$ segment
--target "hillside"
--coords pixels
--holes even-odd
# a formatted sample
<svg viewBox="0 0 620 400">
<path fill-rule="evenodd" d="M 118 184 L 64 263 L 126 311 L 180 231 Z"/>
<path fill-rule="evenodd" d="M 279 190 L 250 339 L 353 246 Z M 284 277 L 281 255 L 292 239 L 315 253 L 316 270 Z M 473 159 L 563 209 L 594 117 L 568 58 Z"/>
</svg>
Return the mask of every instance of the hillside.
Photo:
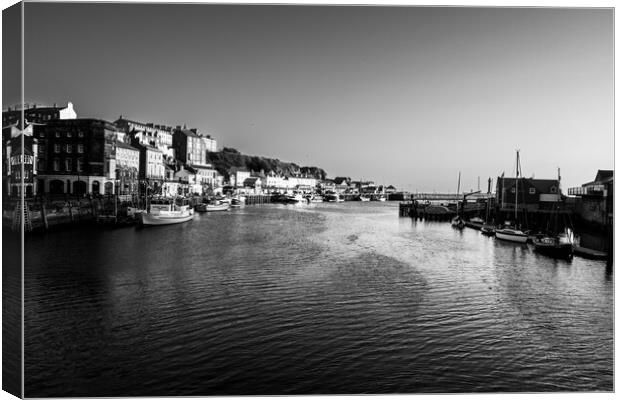
<svg viewBox="0 0 620 400">
<path fill-rule="evenodd" d="M 208 161 L 213 164 L 214 168 L 228 180 L 231 169 L 246 169 L 253 172 L 266 174 L 272 172 L 289 176 L 299 174 L 306 174 L 317 179 L 326 179 L 326 173 L 323 169 L 316 167 L 300 166 L 294 163 L 281 161 L 276 159 L 259 156 L 243 155 L 235 149 L 226 147 L 220 152 L 208 152 Z"/>
</svg>

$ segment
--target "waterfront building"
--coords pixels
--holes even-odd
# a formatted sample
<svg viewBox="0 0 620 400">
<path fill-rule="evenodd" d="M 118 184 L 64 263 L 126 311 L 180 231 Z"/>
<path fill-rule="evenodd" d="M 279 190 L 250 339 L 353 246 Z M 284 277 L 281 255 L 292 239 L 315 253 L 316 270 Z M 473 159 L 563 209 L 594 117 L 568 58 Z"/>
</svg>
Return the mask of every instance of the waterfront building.
<svg viewBox="0 0 620 400">
<path fill-rule="evenodd" d="M 560 187 L 560 181 L 557 179 L 547 179 L 519 178 L 517 186 L 517 178 L 498 177 L 496 187 L 496 202 L 500 207 L 500 211 L 514 211 L 515 205 L 515 196 L 518 188 L 517 206 L 519 210 L 535 211 L 552 209 L 562 198 Z"/>
<path fill-rule="evenodd" d="M 300 187 L 310 187 L 314 188 L 317 184 L 316 178 L 305 175 L 293 175 L 286 178 L 287 185 L 286 185 L 288 189 L 296 189 Z"/>
<path fill-rule="evenodd" d="M 586 183 L 581 186 L 568 189 L 568 194 L 577 197 L 575 205 L 575 213 L 585 222 L 606 227 L 613 225 L 613 170 L 598 170 L 594 181 Z"/>
<path fill-rule="evenodd" d="M 262 189 L 261 178 L 256 176 L 251 176 L 253 177 L 246 178 L 244 181 L 243 186 L 246 190 L 246 193 L 251 192 L 254 194 L 258 194 L 262 193 Z"/>
<path fill-rule="evenodd" d="M 172 143 L 175 151 L 176 159 L 187 165 L 208 165 L 206 144 L 202 137 L 198 133 L 196 129 L 182 129 L 178 126 L 174 131 Z"/>
<path fill-rule="evenodd" d="M 335 181 L 332 179 L 324 179 L 320 185 L 323 191 L 335 191 L 336 187 Z"/>
<path fill-rule="evenodd" d="M 3 189 L 4 195 L 9 194 L 13 197 L 21 196 L 23 189 L 25 197 L 31 197 L 36 191 L 35 184 L 37 157 L 37 141 L 32 136 L 30 125 L 24 132 L 13 136 L 5 143 L 5 149 L 6 159 L 4 160 Z M 23 166 L 23 181 L 22 178 L 22 164 Z M 26 133 L 29 129 L 30 133 Z"/>
<path fill-rule="evenodd" d="M 140 155 L 139 162 L 139 172 L 138 177 L 141 184 L 141 192 L 146 193 L 146 189 L 148 188 L 148 193 L 157 193 L 161 192 L 163 183 L 165 178 L 163 153 L 158 149 L 150 145 L 140 143 L 136 141 L 134 145 L 139 151 Z"/>
<path fill-rule="evenodd" d="M 131 141 L 151 146 L 158 149 L 166 155 L 173 144 L 172 133 L 173 131 L 171 126 L 159 125 L 151 123 L 147 123 L 126 119 L 121 115 L 114 123 L 129 139 Z"/>
<path fill-rule="evenodd" d="M 132 146 L 121 141 L 117 141 L 115 154 L 116 162 L 116 178 L 118 186 L 117 194 L 124 195 L 138 194 L 138 184 L 140 164 L 140 150 Z"/>
<path fill-rule="evenodd" d="M 180 189 L 180 185 L 179 181 L 175 179 L 175 170 L 174 163 L 170 163 L 169 161 L 165 160 L 163 165 L 164 167 L 164 181 L 162 185 L 162 195 L 167 196 L 174 196 L 183 192 Z"/>
<path fill-rule="evenodd" d="M 242 169 L 232 168 L 231 170 L 230 177 L 230 181 L 231 185 L 235 187 L 240 188 L 244 187 L 244 183 L 246 179 L 250 178 L 251 174 L 250 171 L 245 170 L 247 169 Z"/>
<path fill-rule="evenodd" d="M 36 168 L 38 172 L 36 187 L 38 192 L 53 194 L 69 194 L 82 195 L 86 193 L 101 194 L 111 194 L 115 193 L 116 165 L 115 151 L 118 131 L 116 125 L 104 120 L 87 118 L 77 119 L 52 120 L 43 125 L 34 125 L 33 136 L 38 141 L 37 162 Z"/>
<path fill-rule="evenodd" d="M 287 188 L 287 183 L 285 177 L 272 171 L 263 177 L 261 182 L 262 188 L 272 191 L 279 191 Z"/>
<path fill-rule="evenodd" d="M 26 124 L 32 123 L 36 123 L 40 124 L 59 119 L 63 120 L 70 119 L 76 119 L 77 115 L 71 102 L 68 102 L 66 106 L 62 107 L 58 107 L 55 103 L 52 107 L 42 107 L 35 104 L 24 104 L 24 119 L 26 120 Z M 12 108 L 10 107 L 5 111 L 3 111 L 3 127 L 16 124 L 17 122 L 21 120 L 22 110 L 20 106 L 17 106 Z"/>
</svg>

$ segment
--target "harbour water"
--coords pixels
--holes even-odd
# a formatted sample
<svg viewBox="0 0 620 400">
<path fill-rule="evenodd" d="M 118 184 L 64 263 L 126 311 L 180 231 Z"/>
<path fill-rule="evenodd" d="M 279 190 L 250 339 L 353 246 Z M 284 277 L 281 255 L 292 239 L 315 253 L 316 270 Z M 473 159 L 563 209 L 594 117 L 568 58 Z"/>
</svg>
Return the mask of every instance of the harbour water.
<svg viewBox="0 0 620 400">
<path fill-rule="evenodd" d="M 265 205 L 196 216 L 190 223 L 140 229 L 132 227 L 108 230 L 86 227 L 28 237 L 25 276 L 25 394 L 29 397 L 67 396 L 277 394 L 613 391 L 613 274 L 604 262 L 575 258 L 571 261 L 555 260 L 539 255 L 526 245 L 504 243 L 473 230 L 454 231 L 447 223 L 398 218 L 397 203 L 348 202 L 293 205 Z"/>
</svg>

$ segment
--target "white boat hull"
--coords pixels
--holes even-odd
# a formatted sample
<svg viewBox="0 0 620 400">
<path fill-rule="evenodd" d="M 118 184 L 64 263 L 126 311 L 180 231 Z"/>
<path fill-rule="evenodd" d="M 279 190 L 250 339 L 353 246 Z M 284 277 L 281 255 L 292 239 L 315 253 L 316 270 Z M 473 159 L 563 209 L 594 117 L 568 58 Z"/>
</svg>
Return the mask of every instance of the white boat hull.
<svg viewBox="0 0 620 400">
<path fill-rule="evenodd" d="M 520 231 L 506 229 L 495 230 L 495 236 L 499 239 L 512 242 L 525 244 L 528 240 L 528 235 Z"/>
<path fill-rule="evenodd" d="M 206 206 L 206 210 L 207 212 L 220 211 L 224 211 L 228 210 L 230 206 L 228 203 L 223 203 L 225 204 L 215 205 L 208 205 Z"/>
<path fill-rule="evenodd" d="M 194 218 L 194 214 L 172 215 L 156 215 L 148 213 L 140 213 L 140 219 L 141 223 L 146 226 L 159 225 L 166 225 L 186 222 Z"/>
</svg>

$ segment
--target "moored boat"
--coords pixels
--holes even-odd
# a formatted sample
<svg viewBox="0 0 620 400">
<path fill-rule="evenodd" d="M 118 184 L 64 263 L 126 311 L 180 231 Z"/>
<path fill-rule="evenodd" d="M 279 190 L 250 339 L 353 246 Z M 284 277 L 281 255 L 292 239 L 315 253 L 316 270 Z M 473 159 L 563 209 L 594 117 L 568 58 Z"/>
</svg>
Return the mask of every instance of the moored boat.
<svg viewBox="0 0 620 400">
<path fill-rule="evenodd" d="M 308 197 L 308 202 L 311 203 L 320 203 L 324 201 L 324 197 L 318 194 L 315 194 Z"/>
<path fill-rule="evenodd" d="M 173 200 L 158 200 L 150 203 L 149 211 L 140 213 L 140 223 L 145 226 L 164 225 L 180 223 L 186 222 L 194 218 L 193 210 L 187 204 L 183 205 L 177 205 Z"/>
<path fill-rule="evenodd" d="M 495 230 L 495 234 L 496 238 L 503 240 L 508 241 L 519 243 L 527 243 L 529 236 L 524 232 L 518 229 L 514 229 L 509 227 L 504 228 Z"/>
<path fill-rule="evenodd" d="M 533 238 L 533 244 L 537 252 L 556 258 L 571 258 L 573 255 L 573 244 L 567 234 L 561 234 L 557 235 L 546 235 Z"/>
<path fill-rule="evenodd" d="M 359 201 L 366 202 L 370 201 L 371 200 L 369 196 L 365 195 L 360 195 L 359 197 Z"/>
<path fill-rule="evenodd" d="M 297 203 L 305 201 L 301 193 L 293 192 L 295 193 L 290 194 L 286 194 L 283 199 L 285 203 Z"/>
<path fill-rule="evenodd" d="M 488 236 L 492 236 L 495 235 L 495 227 L 491 225 L 488 224 L 484 224 L 480 229 L 481 233 Z"/>
<path fill-rule="evenodd" d="M 215 201 L 215 202 L 208 204 L 206 204 L 205 209 L 207 212 L 220 211 L 225 211 L 229 209 L 231 205 L 227 202 Z"/>
</svg>

